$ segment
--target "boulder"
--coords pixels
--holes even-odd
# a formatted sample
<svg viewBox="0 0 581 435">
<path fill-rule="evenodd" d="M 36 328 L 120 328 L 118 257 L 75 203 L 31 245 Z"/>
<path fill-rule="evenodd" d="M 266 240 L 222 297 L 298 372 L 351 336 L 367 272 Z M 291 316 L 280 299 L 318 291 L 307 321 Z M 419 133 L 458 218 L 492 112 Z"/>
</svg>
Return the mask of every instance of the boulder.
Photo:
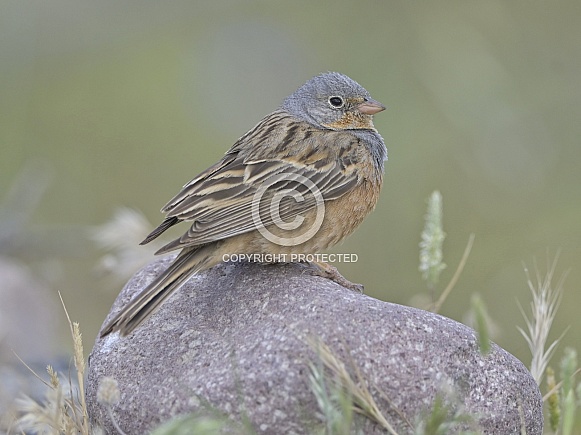
<svg viewBox="0 0 581 435">
<path fill-rule="evenodd" d="M 543 426 L 541 394 L 532 376 L 518 359 L 494 344 L 486 356 L 479 352 L 475 332 L 469 327 L 437 314 L 381 301 L 349 290 L 331 281 L 311 274 L 308 266 L 300 264 L 225 263 L 193 277 L 156 312 L 129 336 L 122 337 L 117 333 L 96 340 L 89 362 L 86 396 L 91 421 L 112 434 L 116 433 L 108 409 L 97 400 L 98 385 L 105 376 L 118 381 L 120 400 L 111 409 L 113 418 L 126 434 L 144 434 L 175 416 L 219 411 L 233 420 L 249 422 L 255 432 L 262 434 L 298 434 L 313 433 L 324 427 L 325 422 L 310 380 L 312 366 L 324 371 L 328 388 L 332 385 L 333 375 L 323 368 L 321 353 L 311 343 L 322 342 L 344 366 L 354 382 L 364 382 L 385 419 L 399 434 L 414 433 L 412 428 L 426 418 L 438 401 L 447 404 L 450 414 L 470 415 L 472 420 L 455 429 L 474 429 L 494 435 L 520 433 L 523 425 L 528 435 L 541 434 Z M 171 262 L 171 257 L 153 262 L 137 273 L 127 284 L 113 305 L 110 315 L 116 312 Z M 376 421 L 356 413 L 352 426 L 367 434 L 386 432 Z"/>
</svg>

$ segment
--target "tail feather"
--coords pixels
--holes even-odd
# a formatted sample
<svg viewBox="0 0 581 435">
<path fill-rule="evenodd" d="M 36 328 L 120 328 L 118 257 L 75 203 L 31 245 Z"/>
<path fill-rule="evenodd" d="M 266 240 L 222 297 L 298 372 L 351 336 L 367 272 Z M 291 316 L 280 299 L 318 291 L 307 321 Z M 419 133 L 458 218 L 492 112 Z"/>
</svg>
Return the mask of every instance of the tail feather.
<svg viewBox="0 0 581 435">
<path fill-rule="evenodd" d="M 164 232 L 171 227 L 179 222 L 179 218 L 173 216 L 169 217 L 166 217 L 161 224 L 152 231 L 139 245 L 144 245 L 150 242 L 160 236 Z"/>
<path fill-rule="evenodd" d="M 118 330 L 124 336 L 129 334 L 147 318 L 159 306 L 194 274 L 213 266 L 216 262 L 212 261 L 213 257 L 211 253 L 214 247 L 206 246 L 192 250 L 184 249 L 176 258 L 173 263 L 132 300 L 103 327 L 100 336 L 103 337 Z"/>
</svg>

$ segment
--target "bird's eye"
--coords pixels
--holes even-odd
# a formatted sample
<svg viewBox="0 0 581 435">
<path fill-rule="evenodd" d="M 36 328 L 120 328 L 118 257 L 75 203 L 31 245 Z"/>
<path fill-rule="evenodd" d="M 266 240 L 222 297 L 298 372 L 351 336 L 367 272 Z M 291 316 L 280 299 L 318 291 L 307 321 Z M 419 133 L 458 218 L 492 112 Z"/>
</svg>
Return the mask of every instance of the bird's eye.
<svg viewBox="0 0 581 435">
<path fill-rule="evenodd" d="M 334 108 L 339 108 L 343 107 L 344 103 L 343 99 L 339 96 L 331 96 L 328 101 L 330 105 Z"/>
</svg>

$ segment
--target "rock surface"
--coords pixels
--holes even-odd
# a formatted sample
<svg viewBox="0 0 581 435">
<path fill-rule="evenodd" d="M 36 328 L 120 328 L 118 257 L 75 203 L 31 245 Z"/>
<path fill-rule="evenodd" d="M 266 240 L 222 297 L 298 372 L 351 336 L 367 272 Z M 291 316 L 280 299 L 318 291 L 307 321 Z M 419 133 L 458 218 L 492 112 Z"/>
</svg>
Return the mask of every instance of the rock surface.
<svg viewBox="0 0 581 435">
<path fill-rule="evenodd" d="M 401 418 L 401 413 L 414 425 L 433 404 L 436 394 L 447 398 L 454 408 L 475 416 L 471 427 L 488 434 L 516 434 L 525 425 L 527 435 L 541 434 L 543 425 L 541 396 L 534 380 L 521 362 L 495 344 L 487 357 L 479 353 L 473 330 L 448 318 L 413 308 L 383 302 L 348 290 L 331 281 L 310 275 L 308 267 L 298 264 L 223 264 L 192 278 L 151 317 L 128 337 L 121 337 L 116 333 L 97 340 L 91 354 L 86 391 L 91 421 L 116 434 L 106 410 L 97 400 L 98 383 L 105 376 L 116 378 L 121 392 L 121 400 L 112 409 L 115 420 L 127 434 L 143 434 L 172 417 L 211 408 L 220 410 L 237 420 L 247 417 L 256 433 L 272 434 L 313 433 L 324 424 L 309 382 L 309 361 L 318 362 L 318 356 L 304 341 L 310 336 L 320 338 L 345 364 L 355 380 L 353 365 L 360 371 L 381 411 L 400 434 L 411 433 L 410 425 Z M 166 258 L 153 263 L 138 272 L 127 284 L 111 309 L 115 312 L 150 281 L 171 260 Z M 365 434 L 386 432 L 368 418 L 357 415 L 354 424 Z"/>
</svg>

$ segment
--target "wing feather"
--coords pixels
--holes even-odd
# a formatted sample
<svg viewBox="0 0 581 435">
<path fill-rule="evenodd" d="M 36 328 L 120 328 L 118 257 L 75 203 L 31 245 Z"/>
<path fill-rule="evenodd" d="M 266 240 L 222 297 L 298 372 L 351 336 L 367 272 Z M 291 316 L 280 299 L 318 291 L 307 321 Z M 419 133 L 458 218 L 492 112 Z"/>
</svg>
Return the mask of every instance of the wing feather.
<svg viewBox="0 0 581 435">
<path fill-rule="evenodd" d="M 238 140 L 221 161 L 209 168 L 184 186 L 182 190 L 161 210 L 167 214 L 165 221 L 152 234 L 156 237 L 173 224 L 183 221 L 192 221 L 187 232 L 158 251 L 162 253 L 182 248 L 201 245 L 255 230 L 259 225 L 268 226 L 275 220 L 269 211 L 270 202 L 277 193 L 286 192 L 280 202 L 279 217 L 287 222 L 316 206 L 317 201 L 314 194 L 302 180 L 307 179 L 319 190 L 324 201 L 336 199 L 349 192 L 361 182 L 361 173 L 357 170 L 358 156 L 358 138 L 347 132 L 323 131 L 293 118 L 280 110 L 265 118 L 254 129 Z M 253 213 L 259 213 L 262 222 L 254 222 Z M 320 146 L 321 141 L 334 141 L 326 146 Z M 298 195 L 302 200 L 294 200 L 291 194 Z M 256 202 L 258 193 L 262 195 L 260 202 Z M 297 149 L 302 151 L 297 156 Z"/>
</svg>

